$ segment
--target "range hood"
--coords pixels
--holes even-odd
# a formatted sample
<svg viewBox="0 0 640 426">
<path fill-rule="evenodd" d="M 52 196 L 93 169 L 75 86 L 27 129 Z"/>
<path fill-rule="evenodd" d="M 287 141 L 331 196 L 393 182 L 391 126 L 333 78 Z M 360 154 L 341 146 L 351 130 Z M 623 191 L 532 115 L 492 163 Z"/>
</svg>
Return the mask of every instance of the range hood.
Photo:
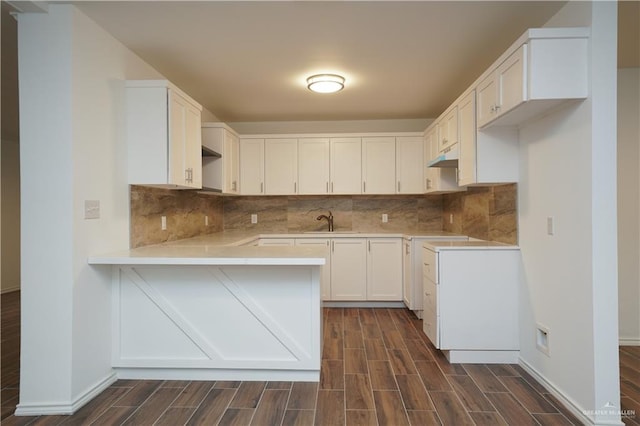
<svg viewBox="0 0 640 426">
<path fill-rule="evenodd" d="M 446 150 L 437 157 L 432 160 L 428 163 L 428 167 L 453 168 L 458 167 L 458 163 L 459 153 L 457 143 L 455 146 L 447 148 Z"/>
</svg>

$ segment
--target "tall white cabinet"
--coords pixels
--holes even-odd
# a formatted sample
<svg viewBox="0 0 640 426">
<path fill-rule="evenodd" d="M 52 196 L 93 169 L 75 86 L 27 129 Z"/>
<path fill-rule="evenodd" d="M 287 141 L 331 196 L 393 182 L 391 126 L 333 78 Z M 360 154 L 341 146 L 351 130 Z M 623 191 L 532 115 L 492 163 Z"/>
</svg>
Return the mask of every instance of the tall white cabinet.
<svg viewBox="0 0 640 426">
<path fill-rule="evenodd" d="M 190 189 L 202 187 L 202 178 L 201 135 L 200 128 L 202 107 L 178 88 L 166 80 L 132 80 L 126 82 L 126 134 L 128 150 L 128 184 Z"/>
</svg>

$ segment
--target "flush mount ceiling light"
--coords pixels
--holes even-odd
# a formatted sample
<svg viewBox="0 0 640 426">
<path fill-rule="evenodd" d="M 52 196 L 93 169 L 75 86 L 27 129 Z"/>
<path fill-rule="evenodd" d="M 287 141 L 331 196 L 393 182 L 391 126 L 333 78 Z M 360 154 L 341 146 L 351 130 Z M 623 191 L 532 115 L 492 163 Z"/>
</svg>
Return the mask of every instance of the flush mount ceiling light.
<svg viewBox="0 0 640 426">
<path fill-rule="evenodd" d="M 307 78 L 307 85 L 308 89 L 314 92 L 321 93 L 334 93 L 339 91 L 343 89 L 345 80 L 342 76 L 335 74 L 317 74 L 311 76 Z"/>
</svg>

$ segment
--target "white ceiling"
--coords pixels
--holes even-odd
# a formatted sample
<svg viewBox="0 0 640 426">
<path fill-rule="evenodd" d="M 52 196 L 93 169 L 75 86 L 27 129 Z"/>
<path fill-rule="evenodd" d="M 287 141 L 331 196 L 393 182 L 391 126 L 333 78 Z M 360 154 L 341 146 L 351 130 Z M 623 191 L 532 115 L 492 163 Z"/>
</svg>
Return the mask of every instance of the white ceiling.
<svg viewBox="0 0 640 426">
<path fill-rule="evenodd" d="M 70 1 L 173 82 L 194 97 L 221 120 L 229 122 L 393 119 L 435 118 L 527 28 L 542 26 L 566 1 L 324 1 L 256 1 L 86 1 Z M 640 1 L 619 1 L 619 67 L 640 66 Z M 310 74 L 328 71 L 340 73 L 347 78 L 346 88 L 337 94 L 325 95 L 313 94 L 305 88 L 304 78 Z M 3 63 L 7 51 L 3 24 Z M 15 35 L 10 38 L 15 45 Z"/>
<path fill-rule="evenodd" d="M 315 2 L 300 1 L 270 2 L 218 1 L 88 2 L 76 2 L 81 10 L 223 121 L 271 121 L 424 118 L 437 116 L 526 29 L 543 25 L 565 2 L 556 1 L 440 2 L 433 1 Z M 342 92 L 330 95 L 314 94 L 306 89 L 304 79 L 310 74 L 326 71 L 336 72 L 347 77 L 346 87 Z"/>
</svg>

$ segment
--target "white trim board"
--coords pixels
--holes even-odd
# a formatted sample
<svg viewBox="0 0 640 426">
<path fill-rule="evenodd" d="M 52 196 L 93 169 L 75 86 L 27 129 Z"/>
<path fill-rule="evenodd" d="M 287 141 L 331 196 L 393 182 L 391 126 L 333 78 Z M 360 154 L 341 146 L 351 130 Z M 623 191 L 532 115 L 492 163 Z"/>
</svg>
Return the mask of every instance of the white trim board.
<svg viewBox="0 0 640 426">
<path fill-rule="evenodd" d="M 519 361 L 519 365 L 535 379 L 540 384 L 562 403 L 564 407 L 568 409 L 579 421 L 586 425 L 596 425 L 593 420 L 584 413 L 585 410 L 571 398 L 558 389 L 554 384 L 550 382 L 527 362 L 520 358 Z M 597 426 L 624 426 L 624 423 L 620 422 L 607 422 L 605 423 L 599 422 Z"/>
<path fill-rule="evenodd" d="M 18 404 L 14 414 L 16 416 L 28 416 L 51 415 L 71 415 L 81 408 L 96 397 L 105 390 L 112 384 L 117 381 L 118 378 L 115 372 L 111 372 L 109 375 L 88 389 L 68 404 L 62 403 L 28 404 Z"/>
<path fill-rule="evenodd" d="M 640 346 L 640 337 L 634 337 L 636 338 L 630 337 L 619 337 L 619 346 Z"/>
</svg>

